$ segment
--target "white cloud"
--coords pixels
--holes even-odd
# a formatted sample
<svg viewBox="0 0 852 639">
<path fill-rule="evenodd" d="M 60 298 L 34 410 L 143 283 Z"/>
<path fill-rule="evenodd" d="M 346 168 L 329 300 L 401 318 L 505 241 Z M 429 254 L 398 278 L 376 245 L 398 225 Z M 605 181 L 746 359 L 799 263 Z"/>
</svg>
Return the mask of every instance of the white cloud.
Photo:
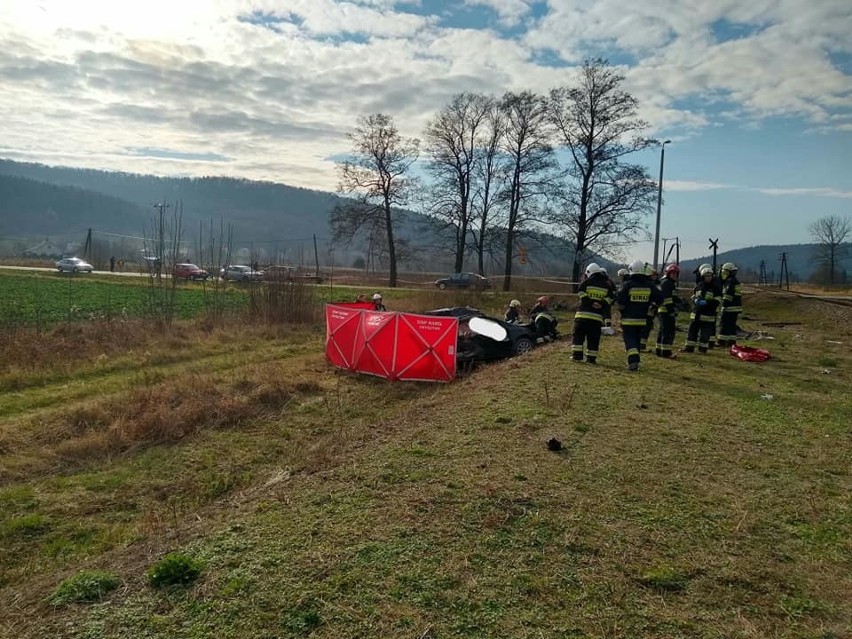
<svg viewBox="0 0 852 639">
<path fill-rule="evenodd" d="M 766 195 L 777 196 L 793 196 L 822 197 L 848 199 L 852 199 L 852 191 L 846 191 L 838 189 L 825 187 L 819 188 L 757 188 L 753 190 Z"/>
<path fill-rule="evenodd" d="M 707 2 L 696 0 L 550 0 L 548 15 L 534 22 L 529 0 L 465 0 L 465 4 L 491 7 L 504 25 L 532 25 L 524 38 L 508 39 L 489 29 L 441 28 L 439 16 L 407 12 L 412 6 L 429 7 L 414 0 L 147 0 L 143 4 L 99 0 L 5 0 L 0 6 L 0 137 L 3 155 L 108 168 L 163 173 L 180 164 L 181 172 L 218 173 L 288 181 L 296 185 L 333 188 L 336 182 L 333 163 L 325 159 L 346 150 L 346 132 L 358 114 L 381 110 L 393 114 L 405 135 L 419 135 L 426 120 L 457 91 L 499 92 L 528 89 L 542 92 L 571 80 L 572 68 L 535 64 L 533 52 L 550 47 L 568 61 L 613 47 L 636 58 L 633 66 L 625 68 L 628 89 L 640 99 L 642 114 L 659 130 L 698 131 L 719 121 L 710 108 L 721 99 L 733 116 L 804 115 L 820 130 L 848 130 L 852 96 L 849 78 L 832 65 L 827 52 L 852 50 L 850 14 L 845 0 L 768 0 Z M 131 157 L 124 150 L 141 146 L 233 157 L 230 163 Z M 739 39 L 717 43 L 710 25 L 721 19 L 754 27 Z M 723 185 L 666 182 L 667 190 L 705 190 Z"/>
</svg>

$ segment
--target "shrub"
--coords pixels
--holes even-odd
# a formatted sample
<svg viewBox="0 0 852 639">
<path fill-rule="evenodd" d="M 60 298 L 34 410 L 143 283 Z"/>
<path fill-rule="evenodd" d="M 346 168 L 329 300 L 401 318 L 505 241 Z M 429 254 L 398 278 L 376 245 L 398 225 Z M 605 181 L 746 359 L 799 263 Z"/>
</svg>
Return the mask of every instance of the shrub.
<svg viewBox="0 0 852 639">
<path fill-rule="evenodd" d="M 70 603 L 77 603 L 98 601 L 118 586 L 120 581 L 116 574 L 100 571 L 81 571 L 75 575 L 64 580 L 57 588 L 51 597 L 50 602 L 55 605 L 64 605 Z"/>
<path fill-rule="evenodd" d="M 160 587 L 189 584 L 198 578 L 203 568 L 202 563 L 186 555 L 179 553 L 170 553 L 151 567 L 147 573 L 147 580 L 152 587 Z"/>
</svg>

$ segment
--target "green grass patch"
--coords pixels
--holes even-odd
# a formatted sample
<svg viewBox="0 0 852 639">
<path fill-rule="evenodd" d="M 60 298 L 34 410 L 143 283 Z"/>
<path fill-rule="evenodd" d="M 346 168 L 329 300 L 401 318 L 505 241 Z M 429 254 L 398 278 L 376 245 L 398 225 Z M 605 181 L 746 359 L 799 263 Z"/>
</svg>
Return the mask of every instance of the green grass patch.
<svg viewBox="0 0 852 639">
<path fill-rule="evenodd" d="M 146 574 L 147 581 L 152 587 L 159 588 L 171 586 L 184 586 L 193 582 L 200 576 L 203 569 L 203 563 L 187 555 L 180 553 L 169 553 L 150 568 Z"/>
<path fill-rule="evenodd" d="M 73 576 L 68 578 L 61 583 L 50 598 L 50 603 L 54 605 L 65 605 L 71 603 L 84 603 L 100 601 L 120 584 L 120 579 L 113 573 L 102 571 L 81 571 Z"/>
</svg>

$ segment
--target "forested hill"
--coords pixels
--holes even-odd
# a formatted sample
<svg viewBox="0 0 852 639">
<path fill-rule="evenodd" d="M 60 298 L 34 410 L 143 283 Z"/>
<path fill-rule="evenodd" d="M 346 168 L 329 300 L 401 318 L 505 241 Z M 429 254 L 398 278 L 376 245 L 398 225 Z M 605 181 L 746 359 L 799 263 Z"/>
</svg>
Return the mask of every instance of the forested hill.
<svg viewBox="0 0 852 639">
<path fill-rule="evenodd" d="M 167 178 L 145 175 L 63 167 L 53 167 L 37 164 L 0 160 L 0 175 L 25 178 L 55 186 L 72 187 L 122 200 L 126 210 L 143 211 L 148 218 L 154 212 L 153 203 L 182 201 L 184 208 L 184 226 L 188 229 L 196 229 L 200 220 L 223 219 L 234 226 L 235 241 L 244 243 L 267 240 L 328 235 L 328 215 L 340 198 L 330 193 L 292 187 L 280 184 L 219 177 L 189 178 Z M 89 219 L 80 199 L 76 198 L 53 210 L 72 220 Z M 90 225 L 118 223 L 105 212 L 99 217 L 91 219 Z M 47 225 L 38 230 L 39 234 L 55 234 L 64 232 L 57 227 Z M 38 198 L 28 202 L 18 199 L 18 204 L 31 212 Z M 113 226 L 99 230 L 110 232 L 124 232 L 126 227 Z M 13 232 L 23 236 L 23 226 Z M 138 234 L 142 230 L 137 223 L 133 230 Z M 44 190 L 56 194 L 55 190 L 45 186 Z"/>
<path fill-rule="evenodd" d="M 786 253 L 787 266 L 791 280 L 806 280 L 819 265 L 814 261 L 815 244 L 796 244 L 794 245 L 764 245 L 748 247 L 722 252 L 717 255 L 717 262 L 719 266 L 726 262 L 732 262 L 738 266 L 741 274 L 752 274 L 756 277 L 760 272 L 760 263 L 764 260 L 766 270 L 771 279 L 777 281 L 780 274 L 781 258 L 782 253 Z M 691 271 L 702 263 L 712 263 L 712 255 L 694 259 L 682 261 L 682 267 Z"/>
<path fill-rule="evenodd" d="M 115 233 L 140 234 L 147 221 L 148 211 L 127 201 L 98 192 L 71 186 L 59 186 L 24 178 L 0 175 L 0 235 L 16 237 L 65 236 L 83 236 L 87 229 L 94 226 Z"/>
<path fill-rule="evenodd" d="M 79 242 L 88 227 L 97 233 L 139 235 L 151 230 L 155 212 L 154 203 L 183 203 L 183 238 L 197 238 L 201 222 L 213 224 L 217 233 L 221 222 L 233 228 L 234 249 L 249 247 L 270 259 L 296 262 L 312 251 L 312 236 L 317 235 L 321 263 L 330 263 L 329 215 L 342 198 L 332 193 L 292 187 L 281 184 L 220 177 L 175 178 L 23 163 L 0 159 L 0 234 L 15 238 L 58 237 Z M 400 252 L 402 267 L 414 270 L 445 271 L 452 268 L 452 230 L 443 228 L 427 217 L 411 212 L 400 212 L 396 235 L 406 248 Z M 568 275 L 573 257 L 573 246 L 563 239 L 540 233 L 522 239 L 528 250 L 528 264 L 514 266 L 517 275 Z M 334 246 L 334 263 L 351 265 L 366 254 L 364 242 Z M 487 272 L 493 275 L 502 271 L 501 233 L 497 230 L 494 254 L 488 256 Z M 475 270 L 475 257 L 471 254 L 466 268 Z M 592 256 L 597 261 L 607 263 L 603 258 Z"/>
</svg>

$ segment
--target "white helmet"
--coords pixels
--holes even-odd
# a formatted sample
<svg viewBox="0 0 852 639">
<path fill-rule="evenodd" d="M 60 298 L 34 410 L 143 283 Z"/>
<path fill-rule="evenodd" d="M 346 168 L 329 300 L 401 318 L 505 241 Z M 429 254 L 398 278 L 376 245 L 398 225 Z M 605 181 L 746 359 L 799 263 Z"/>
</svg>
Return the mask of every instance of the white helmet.
<svg viewBox="0 0 852 639">
<path fill-rule="evenodd" d="M 645 262 L 640 260 L 636 260 L 629 265 L 628 270 L 629 274 L 633 275 L 634 274 L 644 274 L 645 270 Z"/>
<path fill-rule="evenodd" d="M 702 278 L 703 277 L 707 275 L 713 275 L 713 270 L 711 269 L 713 268 L 708 265 L 703 265 L 700 269 L 699 274 Z"/>
<path fill-rule="evenodd" d="M 712 268 L 710 264 L 704 263 L 698 267 L 698 272 L 700 273 L 705 269 L 711 269 L 711 273 L 712 272 Z"/>
<path fill-rule="evenodd" d="M 380 301 L 382 300 L 382 296 L 381 294 L 377 292 L 378 293 L 374 293 L 372 297 L 373 301 Z"/>
<path fill-rule="evenodd" d="M 588 265 L 585 270 L 585 276 L 588 277 L 601 272 L 601 268 L 598 264 L 593 262 Z"/>
<path fill-rule="evenodd" d="M 510 300 L 509 307 L 514 308 L 518 308 L 521 306 L 521 302 L 516 299 Z"/>
<path fill-rule="evenodd" d="M 623 268 L 618 270 L 617 275 L 620 277 L 624 277 L 628 275 L 629 273 L 628 269 Z"/>
</svg>

